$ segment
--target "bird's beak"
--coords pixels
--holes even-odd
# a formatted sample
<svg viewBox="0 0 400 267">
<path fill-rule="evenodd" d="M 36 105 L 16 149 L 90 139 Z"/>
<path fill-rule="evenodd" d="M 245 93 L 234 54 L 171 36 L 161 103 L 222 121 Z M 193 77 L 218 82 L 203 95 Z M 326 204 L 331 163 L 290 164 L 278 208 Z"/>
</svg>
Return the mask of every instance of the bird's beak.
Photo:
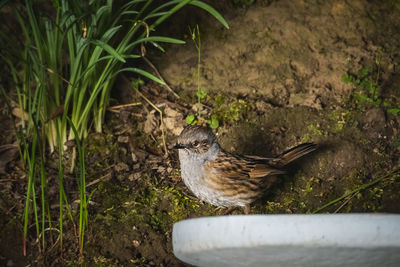
<svg viewBox="0 0 400 267">
<path fill-rule="evenodd" d="M 178 143 L 174 145 L 173 148 L 174 149 L 183 149 L 186 147 L 183 145 Z"/>
</svg>

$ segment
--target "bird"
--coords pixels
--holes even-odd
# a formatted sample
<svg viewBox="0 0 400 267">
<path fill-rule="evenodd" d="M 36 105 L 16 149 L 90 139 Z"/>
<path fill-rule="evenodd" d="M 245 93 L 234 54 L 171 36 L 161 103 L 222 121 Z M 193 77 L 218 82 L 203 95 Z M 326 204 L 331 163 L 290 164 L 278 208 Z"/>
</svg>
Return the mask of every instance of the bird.
<svg viewBox="0 0 400 267">
<path fill-rule="evenodd" d="M 250 214 L 250 204 L 262 196 L 277 180 L 277 176 L 281 175 L 286 173 L 284 167 L 295 160 L 308 154 L 315 150 L 318 146 L 314 143 L 304 143 L 296 146 L 282 153 L 276 157 L 269 158 L 257 156 L 237 155 L 226 152 L 219 144 L 216 137 L 210 128 L 197 125 L 188 125 L 182 131 L 173 147 L 178 150 L 181 172 L 181 176 L 184 183 L 197 198 L 205 202 L 220 208 L 225 208 L 224 215 L 239 207 L 242 208 L 245 214 Z"/>
</svg>

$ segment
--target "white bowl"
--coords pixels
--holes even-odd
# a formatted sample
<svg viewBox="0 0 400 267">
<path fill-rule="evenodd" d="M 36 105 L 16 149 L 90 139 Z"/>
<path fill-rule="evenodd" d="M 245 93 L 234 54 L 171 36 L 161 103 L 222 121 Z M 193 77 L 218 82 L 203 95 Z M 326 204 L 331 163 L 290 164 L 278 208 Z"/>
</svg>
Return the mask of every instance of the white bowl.
<svg viewBox="0 0 400 267">
<path fill-rule="evenodd" d="M 382 214 L 319 214 L 313 215 L 245 215 L 206 217 L 181 221 L 174 224 L 172 236 L 173 240 L 173 250 L 176 257 L 185 262 L 197 266 L 318 266 L 400 266 L 400 215 Z"/>
</svg>

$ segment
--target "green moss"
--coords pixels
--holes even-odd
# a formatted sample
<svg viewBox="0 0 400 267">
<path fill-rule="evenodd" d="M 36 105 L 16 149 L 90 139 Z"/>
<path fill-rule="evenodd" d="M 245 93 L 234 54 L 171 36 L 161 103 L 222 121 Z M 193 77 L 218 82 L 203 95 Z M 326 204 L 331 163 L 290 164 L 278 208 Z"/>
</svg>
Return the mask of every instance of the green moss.
<svg viewBox="0 0 400 267">
<path fill-rule="evenodd" d="M 193 211 L 197 210 L 200 206 L 197 201 L 192 200 L 185 196 L 179 191 L 174 187 L 165 186 L 161 189 L 166 193 L 166 196 L 171 203 L 172 205 L 172 209 L 167 213 L 171 218 L 173 223 L 183 219 L 187 218 L 188 214 L 188 211 Z"/>
<path fill-rule="evenodd" d="M 323 135 L 323 131 L 320 129 L 319 125 L 317 125 L 311 124 L 307 126 L 308 131 L 313 134 L 318 136 L 322 136 Z"/>
<path fill-rule="evenodd" d="M 309 142 L 313 140 L 315 136 L 316 137 L 319 137 L 327 135 L 327 133 L 323 130 L 322 130 L 320 125 L 318 123 L 317 125 L 313 124 L 309 124 L 307 127 L 307 132 L 303 135 L 302 140 L 302 142 Z"/>
<path fill-rule="evenodd" d="M 281 203 L 277 202 L 269 201 L 268 200 L 265 207 L 268 213 L 278 213 L 278 211 L 282 209 L 282 207 Z"/>
<path fill-rule="evenodd" d="M 285 195 L 283 198 L 282 205 L 285 207 L 289 207 L 295 200 L 294 196 L 292 195 Z"/>
<path fill-rule="evenodd" d="M 304 189 L 302 189 L 302 190 L 305 195 L 311 193 L 313 190 L 313 186 L 314 184 L 318 184 L 319 183 L 319 179 L 313 177 L 309 179 L 306 183 L 306 185 Z"/>
<path fill-rule="evenodd" d="M 246 101 L 242 100 L 238 100 L 234 101 L 229 104 L 225 104 L 225 100 L 222 96 L 217 96 L 215 102 L 216 100 L 216 105 L 217 109 L 215 113 L 214 113 L 219 121 L 222 122 L 230 124 L 241 120 L 245 120 L 247 117 L 250 107 L 248 103 Z"/>
<path fill-rule="evenodd" d="M 339 133 L 343 130 L 345 125 L 349 118 L 348 116 L 350 112 L 348 111 L 339 111 L 335 110 L 328 114 L 328 118 L 330 123 L 330 130 L 331 128 L 334 132 Z"/>
<path fill-rule="evenodd" d="M 89 176 L 90 174 L 90 170 L 94 170 L 95 173 L 97 169 L 102 169 L 110 167 L 110 161 L 103 159 L 114 159 L 118 153 L 118 145 L 115 141 L 115 137 L 110 134 L 105 135 L 103 134 L 93 134 L 88 138 L 88 142 L 86 146 L 86 157 L 90 162 L 98 168 L 89 168 Z"/>
<path fill-rule="evenodd" d="M 119 263 L 118 259 L 113 259 L 107 258 L 103 256 L 93 257 L 93 261 L 96 265 L 97 266 L 103 266 L 111 267 L 124 266 Z"/>
</svg>

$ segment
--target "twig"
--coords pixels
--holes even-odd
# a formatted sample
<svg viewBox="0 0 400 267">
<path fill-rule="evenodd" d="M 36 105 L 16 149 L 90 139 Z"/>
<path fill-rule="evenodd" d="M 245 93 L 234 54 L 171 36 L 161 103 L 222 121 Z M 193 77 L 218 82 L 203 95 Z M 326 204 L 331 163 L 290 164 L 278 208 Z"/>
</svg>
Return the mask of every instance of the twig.
<svg viewBox="0 0 400 267">
<path fill-rule="evenodd" d="M 164 130 L 163 115 L 161 110 L 155 105 L 145 96 L 138 90 L 136 90 L 139 95 L 148 103 L 160 114 L 160 126 L 162 137 L 163 147 L 165 154 L 165 158 L 169 157 L 168 156 L 168 149 L 167 149 L 165 137 Z"/>
<path fill-rule="evenodd" d="M 400 167 L 397 167 L 388 173 L 372 181 L 357 188 L 350 192 L 345 194 L 338 198 L 318 208 L 314 211 L 312 212 L 313 214 L 317 213 L 326 208 L 336 203 L 349 196 L 367 188 L 395 174 L 400 171 Z"/>
<path fill-rule="evenodd" d="M 352 196 L 347 197 L 347 199 L 332 213 L 338 213 L 340 209 L 342 209 L 348 202 L 349 204 L 349 201 L 357 194 L 355 193 L 351 195 Z"/>
<path fill-rule="evenodd" d="M 50 73 L 55 74 L 57 76 L 66 83 L 69 84 L 71 83 L 63 77 L 58 73 L 49 68 L 46 68 L 46 70 Z M 44 66 L 43 64 L 42 66 Z"/>
<path fill-rule="evenodd" d="M 164 98 L 154 95 L 152 95 L 152 99 L 153 98 L 157 100 L 162 101 L 168 105 L 169 106 L 173 108 L 179 109 L 180 110 L 184 112 L 186 112 L 190 111 L 190 108 L 188 108 L 180 104 L 172 102 Z M 148 92 L 143 92 L 144 95 L 150 95 L 150 93 Z"/>
<path fill-rule="evenodd" d="M 178 99 L 181 97 L 175 92 L 173 90 L 165 81 L 155 66 L 144 56 L 142 57 L 145 61 L 154 71 L 160 80 L 162 80 L 165 84 L 164 86 Z"/>
<path fill-rule="evenodd" d="M 60 233 L 60 230 L 56 228 L 51 227 L 44 229 L 44 232 L 52 231 L 56 231 L 56 232 Z M 58 243 L 60 239 L 60 235 L 59 234 L 57 239 L 50 248 L 49 250 L 52 250 Z M 35 244 L 40 244 L 40 242 L 41 236 L 45 233 L 41 232 L 37 238 L 36 237 Z"/>
<path fill-rule="evenodd" d="M 134 103 L 126 104 L 114 106 L 109 107 L 108 110 L 112 112 L 119 112 L 119 108 L 120 109 L 127 107 L 136 106 L 143 104 L 141 102 L 138 102 Z"/>
<path fill-rule="evenodd" d="M 105 175 L 95 180 L 94 180 L 86 185 L 86 187 L 89 187 L 95 184 L 107 179 L 107 178 L 111 178 L 111 176 L 112 172 L 110 172 Z"/>
</svg>

